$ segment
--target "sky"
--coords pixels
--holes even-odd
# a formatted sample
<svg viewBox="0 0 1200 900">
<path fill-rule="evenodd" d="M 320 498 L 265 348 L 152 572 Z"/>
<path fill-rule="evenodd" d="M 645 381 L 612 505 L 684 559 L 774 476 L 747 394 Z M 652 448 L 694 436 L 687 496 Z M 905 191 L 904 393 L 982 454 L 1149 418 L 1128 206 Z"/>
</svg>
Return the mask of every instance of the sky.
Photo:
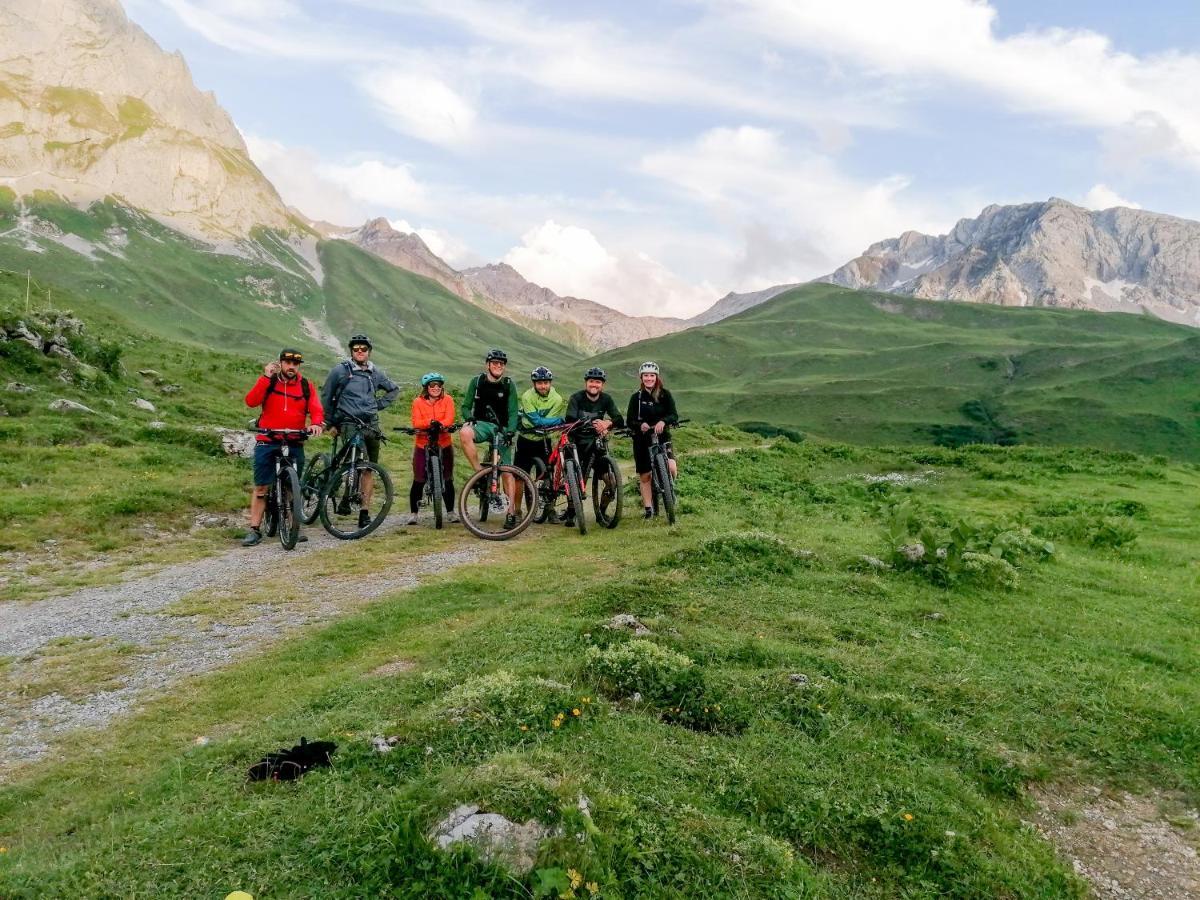
<svg viewBox="0 0 1200 900">
<path fill-rule="evenodd" d="M 587 297 L 632 314 L 694 315 L 729 291 L 745 292 L 825 275 L 876 242 L 910 229 L 939 234 L 988 205 L 1064 198 L 1090 208 L 1133 206 L 1200 220 L 1200 21 L 1194 0 L 742 0 L 649 0 L 578 4 L 467 0 L 124 0 L 128 14 L 166 50 L 183 52 L 199 88 L 213 91 L 243 133 L 252 157 L 288 202 L 311 217 L 349 226 L 383 215 L 398 229 L 417 232 L 455 268 L 502 261 L 560 294 Z"/>
</svg>

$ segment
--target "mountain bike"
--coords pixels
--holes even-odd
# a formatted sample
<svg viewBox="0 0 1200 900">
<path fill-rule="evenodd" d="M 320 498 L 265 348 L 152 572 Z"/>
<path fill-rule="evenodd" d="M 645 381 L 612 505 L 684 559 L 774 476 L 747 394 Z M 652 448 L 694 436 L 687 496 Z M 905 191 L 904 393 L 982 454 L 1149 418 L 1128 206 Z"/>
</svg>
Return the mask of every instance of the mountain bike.
<svg viewBox="0 0 1200 900">
<path fill-rule="evenodd" d="M 468 531 L 480 538 L 490 540 L 504 540 L 514 537 L 530 525 L 533 519 L 535 508 L 536 488 L 528 473 L 516 466 L 500 463 L 500 448 L 512 440 L 500 428 L 496 428 L 489 442 L 487 462 L 464 483 L 458 499 L 460 519 Z M 515 484 L 517 490 L 522 491 L 524 496 L 523 513 L 512 527 L 508 527 L 507 517 L 512 508 L 506 488 L 508 484 Z"/>
<path fill-rule="evenodd" d="M 361 538 L 372 532 L 385 520 L 394 499 L 394 490 L 390 475 L 384 467 L 367 459 L 365 435 L 369 434 L 385 442 L 386 438 L 376 425 L 351 417 L 357 427 L 352 437 L 346 440 L 330 461 L 320 484 L 317 506 L 322 525 L 334 537 L 345 540 Z M 375 483 L 374 494 L 377 501 L 380 489 L 383 494 L 383 500 L 372 517 L 367 511 L 363 480 L 368 474 Z"/>
<path fill-rule="evenodd" d="M 444 426 L 437 422 L 432 422 L 429 428 L 397 427 L 393 430 L 412 435 L 423 434 L 428 436 L 426 463 L 424 497 L 419 505 L 429 505 L 433 508 L 435 528 L 440 530 L 443 526 L 444 514 L 444 480 L 443 467 L 438 439 L 442 434 L 451 434 L 459 429 L 459 425 Z"/>
<path fill-rule="evenodd" d="M 256 429 L 257 433 L 281 441 L 280 451 L 275 457 L 275 477 L 269 487 L 263 522 L 265 533 L 270 537 L 277 536 L 284 550 L 292 550 L 298 541 L 303 514 L 301 502 L 300 481 L 290 451 L 289 441 L 302 441 L 309 437 L 305 429 Z"/>
<path fill-rule="evenodd" d="M 546 463 L 536 459 L 532 475 L 537 488 L 538 508 L 534 519 L 541 524 L 556 518 L 561 500 L 573 511 L 576 525 L 581 534 L 586 534 L 587 526 L 583 503 L 586 498 L 588 475 L 592 480 L 592 503 L 597 525 L 613 529 L 619 522 L 623 506 L 621 475 L 616 462 L 608 452 L 608 437 L 629 432 L 614 430 L 602 437 L 597 434 L 589 471 L 583 471 L 574 437 L 577 432 L 592 429 L 586 420 L 535 429 L 538 433 L 559 435 Z"/>
<path fill-rule="evenodd" d="M 656 516 L 661 504 L 670 525 L 676 524 L 676 506 L 675 479 L 671 476 L 668 462 L 669 456 L 667 448 L 662 443 L 658 434 L 651 431 L 650 436 L 649 454 L 650 458 L 653 505 Z M 681 420 L 673 425 L 668 425 L 667 428 L 678 427 L 689 420 Z"/>
</svg>

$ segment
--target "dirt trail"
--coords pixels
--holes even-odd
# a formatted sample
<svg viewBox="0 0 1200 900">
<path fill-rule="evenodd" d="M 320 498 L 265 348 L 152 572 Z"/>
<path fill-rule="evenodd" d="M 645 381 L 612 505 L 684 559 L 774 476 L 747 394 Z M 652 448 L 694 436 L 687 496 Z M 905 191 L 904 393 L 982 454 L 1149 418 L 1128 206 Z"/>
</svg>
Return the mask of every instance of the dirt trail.
<svg viewBox="0 0 1200 900">
<path fill-rule="evenodd" d="M 114 585 L 80 590 L 71 594 L 27 604 L 0 604 L 0 660 L 9 659 L 8 668 L 0 667 L 0 779 L 6 768 L 43 757 L 55 735 L 80 726 L 103 726 L 152 694 L 165 690 L 182 678 L 215 669 L 300 627 L 329 620 L 344 611 L 389 593 L 418 585 L 420 578 L 479 560 L 495 547 L 464 536 L 462 546 L 421 556 L 405 566 L 370 577 L 324 578 L 302 605 L 290 601 L 287 595 L 296 561 L 312 554 L 335 553 L 347 546 L 318 529 L 306 529 L 310 539 L 288 554 L 274 541 L 250 549 L 237 548 L 200 560 L 176 565 Z M 26 684 L 37 679 L 45 652 L 59 652 L 75 645 L 115 654 L 122 651 L 120 676 L 109 679 L 112 689 L 71 691 L 71 698 L 57 691 L 30 698 Z M 182 615 L 170 606 L 200 590 L 233 598 L 230 608 L 241 614 L 223 623 L 221 615 Z M 280 584 L 280 600 L 248 606 L 237 604 L 238 591 L 246 585 Z M 382 533 L 397 530 L 400 517 L 393 517 L 379 529 Z"/>
</svg>

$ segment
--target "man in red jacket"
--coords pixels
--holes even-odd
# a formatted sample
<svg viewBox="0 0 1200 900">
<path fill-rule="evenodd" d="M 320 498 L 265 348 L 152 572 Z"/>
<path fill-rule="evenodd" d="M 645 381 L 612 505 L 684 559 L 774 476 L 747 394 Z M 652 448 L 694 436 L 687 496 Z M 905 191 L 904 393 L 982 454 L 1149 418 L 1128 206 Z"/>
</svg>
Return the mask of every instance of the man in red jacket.
<svg viewBox="0 0 1200 900">
<path fill-rule="evenodd" d="M 323 431 L 324 413 L 316 387 L 299 373 L 303 358 L 299 350 L 284 348 L 278 359 L 265 365 L 264 372 L 245 397 L 246 406 L 263 408 L 257 424 L 262 429 L 301 429 L 313 436 L 319 436 Z M 289 456 L 295 461 L 298 475 L 302 472 L 304 463 L 303 444 L 302 440 L 287 440 L 277 435 L 260 434 L 257 438 L 253 463 L 254 480 L 250 508 L 250 529 L 243 541 L 243 546 L 254 546 L 262 540 L 261 527 L 270 485 L 275 477 L 275 459 L 284 443 L 289 446 Z"/>
</svg>

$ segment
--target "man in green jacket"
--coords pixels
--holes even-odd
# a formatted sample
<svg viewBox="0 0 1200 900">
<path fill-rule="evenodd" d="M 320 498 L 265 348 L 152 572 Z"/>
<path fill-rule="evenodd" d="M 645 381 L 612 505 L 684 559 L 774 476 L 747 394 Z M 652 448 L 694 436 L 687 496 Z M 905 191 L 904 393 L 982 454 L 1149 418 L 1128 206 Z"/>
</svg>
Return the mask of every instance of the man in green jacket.
<svg viewBox="0 0 1200 900">
<path fill-rule="evenodd" d="M 531 374 L 532 386 L 518 400 L 518 415 L 522 428 L 517 439 L 514 464 L 536 478 L 536 461 L 540 460 L 543 466 L 547 465 L 550 449 L 550 438 L 532 429 L 562 424 L 566 412 L 567 402 L 553 387 L 553 372 L 545 366 L 538 366 Z M 512 523 L 507 526 L 512 528 L 520 514 L 521 496 L 515 485 L 510 497 L 512 504 Z"/>
</svg>

